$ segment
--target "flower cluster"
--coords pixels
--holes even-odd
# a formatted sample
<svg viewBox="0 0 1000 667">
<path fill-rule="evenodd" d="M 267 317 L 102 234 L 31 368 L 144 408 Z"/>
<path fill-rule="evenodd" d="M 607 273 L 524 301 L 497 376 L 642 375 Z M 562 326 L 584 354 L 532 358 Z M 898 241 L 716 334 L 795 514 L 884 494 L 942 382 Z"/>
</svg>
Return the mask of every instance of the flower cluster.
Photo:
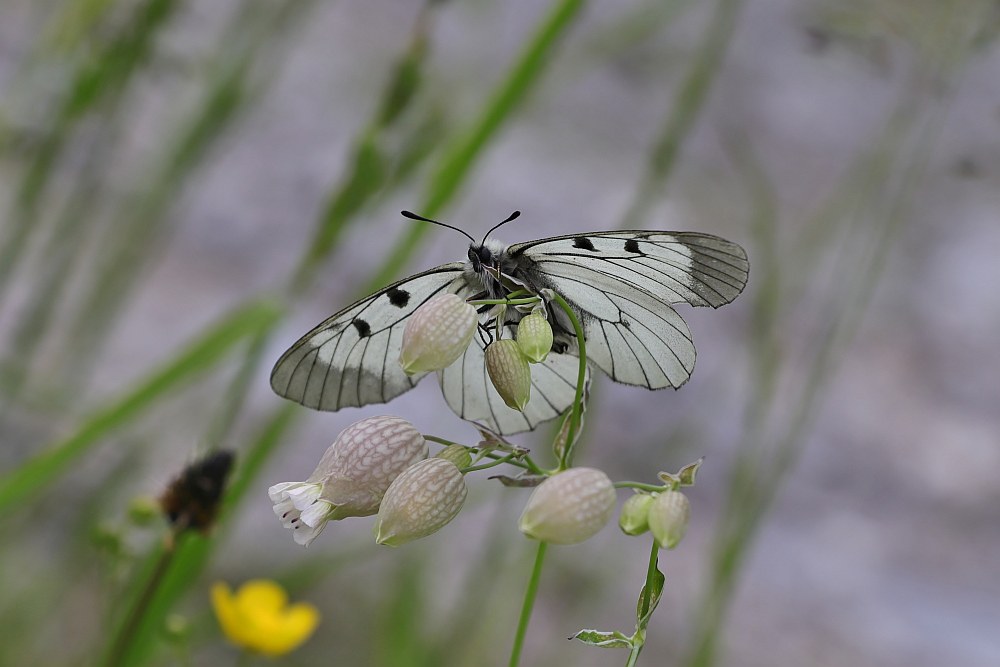
<svg viewBox="0 0 1000 667">
<path fill-rule="evenodd" d="M 378 514 L 379 543 L 395 546 L 435 532 L 449 522 L 460 510 L 466 495 L 464 479 L 455 462 L 444 458 L 427 459 L 427 444 L 420 432 L 410 423 L 398 417 L 380 416 L 361 420 L 346 428 L 328 449 L 312 474 L 303 482 L 283 482 L 270 487 L 269 494 L 275 513 L 286 528 L 292 529 L 295 542 L 307 546 L 320 534 L 329 521 Z"/>
<path fill-rule="evenodd" d="M 416 309 L 405 325 L 399 361 L 404 371 L 409 374 L 443 370 L 459 359 L 470 345 L 479 323 L 476 308 L 454 294 L 441 294 L 433 297 Z M 519 320 L 516 339 L 499 339 L 490 343 L 485 349 L 485 365 L 492 384 L 507 406 L 517 410 L 524 410 L 530 398 L 531 378 L 529 363 L 539 363 L 545 360 L 553 345 L 553 331 L 541 308 L 536 309 Z"/>
</svg>

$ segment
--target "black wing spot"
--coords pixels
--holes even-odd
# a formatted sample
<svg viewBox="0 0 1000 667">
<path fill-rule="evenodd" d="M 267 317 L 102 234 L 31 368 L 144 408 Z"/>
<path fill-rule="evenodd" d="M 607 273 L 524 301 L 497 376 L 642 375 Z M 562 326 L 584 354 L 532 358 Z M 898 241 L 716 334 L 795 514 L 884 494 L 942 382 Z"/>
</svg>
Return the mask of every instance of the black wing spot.
<svg viewBox="0 0 1000 667">
<path fill-rule="evenodd" d="M 600 252 L 596 250 L 591 240 L 583 235 L 579 237 L 575 237 L 573 245 L 574 247 L 594 252 Z"/>
<path fill-rule="evenodd" d="M 564 354 L 568 348 L 568 344 L 563 341 L 555 341 L 553 344 L 552 351 L 558 354 Z"/>
<path fill-rule="evenodd" d="M 623 314 L 620 318 L 620 323 L 624 328 L 629 329 L 631 328 L 631 323 L 629 319 L 627 319 Z"/>
<path fill-rule="evenodd" d="M 395 287 L 394 287 L 386 292 L 391 304 L 399 308 L 403 308 L 408 304 L 410 297 L 410 293 L 405 290 Z"/>
<path fill-rule="evenodd" d="M 629 252 L 643 254 L 636 239 L 628 239 L 624 245 L 624 249 Z"/>
<path fill-rule="evenodd" d="M 356 329 L 360 337 L 363 338 L 369 336 L 371 333 L 371 328 L 369 324 L 364 320 L 360 318 L 355 318 L 357 319 L 352 320 L 352 324 Z"/>
</svg>

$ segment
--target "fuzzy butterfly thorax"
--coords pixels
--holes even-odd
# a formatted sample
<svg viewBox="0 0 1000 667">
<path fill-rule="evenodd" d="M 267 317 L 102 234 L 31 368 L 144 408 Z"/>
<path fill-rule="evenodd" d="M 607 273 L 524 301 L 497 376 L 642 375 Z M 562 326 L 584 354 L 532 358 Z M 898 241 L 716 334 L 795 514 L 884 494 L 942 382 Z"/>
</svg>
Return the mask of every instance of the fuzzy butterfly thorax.
<svg viewBox="0 0 1000 667">
<path fill-rule="evenodd" d="M 539 296 L 549 290 L 559 294 L 575 312 L 583 328 L 589 366 L 598 369 L 619 383 L 657 389 L 681 387 L 692 374 L 696 355 L 691 333 L 673 304 L 718 307 L 735 300 L 747 283 L 749 264 L 744 250 L 739 245 L 707 233 L 632 230 L 587 232 L 509 245 L 490 239 L 469 245 L 466 261 L 445 264 L 394 283 L 334 314 L 300 339 L 277 361 L 271 376 L 272 388 L 280 395 L 314 409 L 333 410 L 387 402 L 414 387 L 425 373 L 406 375 L 397 360 L 407 319 L 422 305 L 438 294 L 454 294 L 465 300 L 500 299 L 521 288 Z M 578 369 L 577 348 L 569 321 L 560 309 L 548 308 L 548 317 L 555 336 L 552 352 L 540 363 L 531 365 L 531 398 L 521 411 L 508 407 L 487 378 L 484 350 L 496 337 L 513 339 L 521 312 L 507 307 L 503 322 L 490 321 L 501 309 L 481 308 L 482 326 L 465 353 L 449 366 L 437 372 L 446 402 L 460 418 L 480 423 L 501 436 L 533 429 L 542 422 L 560 416 L 574 401 Z"/>
</svg>

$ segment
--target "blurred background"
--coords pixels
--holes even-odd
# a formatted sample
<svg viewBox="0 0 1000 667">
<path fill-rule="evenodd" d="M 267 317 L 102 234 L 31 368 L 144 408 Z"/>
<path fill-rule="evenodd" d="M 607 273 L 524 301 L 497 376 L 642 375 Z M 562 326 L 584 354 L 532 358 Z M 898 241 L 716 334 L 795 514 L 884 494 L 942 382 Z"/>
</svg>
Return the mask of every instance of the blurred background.
<svg viewBox="0 0 1000 667">
<path fill-rule="evenodd" d="M 99 664 L 163 551 L 163 522 L 142 523 L 141 498 L 156 498 L 185 465 L 214 448 L 234 449 L 238 459 L 220 523 L 210 535 L 183 539 L 123 653 L 125 664 L 233 664 L 237 658 L 211 615 L 210 583 L 270 577 L 321 609 L 320 630 L 284 664 L 401 665 L 505 665 L 535 547 L 515 529 L 527 493 L 473 474 L 466 508 L 443 532 L 395 550 L 374 545 L 369 518 L 334 523 L 308 550 L 295 545 L 272 514 L 265 489 L 275 482 L 304 479 L 342 428 L 366 415 L 399 414 L 427 433 L 475 444 L 477 434 L 449 412 L 433 379 L 388 405 L 319 414 L 281 400 L 268 389 L 268 371 L 281 352 L 320 319 L 395 277 L 465 256 L 460 235 L 400 218 L 403 207 L 456 224 L 476 236 L 518 208 L 524 216 L 499 234 L 504 242 L 616 227 L 717 233 L 748 248 L 751 282 L 739 300 L 717 312 L 681 307 L 700 352 L 695 375 L 680 391 L 649 392 L 597 380 L 578 464 L 603 468 L 613 479 L 646 481 L 704 455 L 687 540 L 660 558 L 667 582 L 640 665 L 987 666 L 1000 665 L 1000 412 L 998 408 L 1000 317 L 1000 3 L 983 0 L 687 0 L 456 2 L 275 0 L 5 0 L 0 6 L 0 412 L 0 665 Z M 631 631 L 649 543 L 609 527 L 583 545 L 550 549 L 522 664 L 623 665 L 626 655 L 565 640 L 580 628 Z M 548 429 L 514 439 L 546 462 Z"/>
</svg>

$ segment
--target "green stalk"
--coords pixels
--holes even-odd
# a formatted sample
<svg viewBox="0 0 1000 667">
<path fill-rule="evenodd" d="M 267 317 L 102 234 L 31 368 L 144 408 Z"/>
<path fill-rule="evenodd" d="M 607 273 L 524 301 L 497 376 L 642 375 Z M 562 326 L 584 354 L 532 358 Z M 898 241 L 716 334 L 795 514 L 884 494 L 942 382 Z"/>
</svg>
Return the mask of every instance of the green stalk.
<svg viewBox="0 0 1000 667">
<path fill-rule="evenodd" d="M 477 121 L 467 133 L 454 142 L 444 155 L 430 183 L 428 192 L 418 212 L 427 217 L 434 217 L 453 199 L 459 188 L 469 176 L 475 162 L 505 121 L 512 116 L 527 95 L 540 80 L 552 58 L 552 53 L 558 41 L 581 12 L 584 4 L 583 0 L 559 0 L 554 3 L 503 82 L 497 88 Z M 367 293 L 374 292 L 394 280 L 431 226 L 413 224 L 396 244 L 369 283 Z"/>
<path fill-rule="evenodd" d="M 563 297 L 556 292 L 552 292 L 553 298 L 560 306 L 571 320 L 577 340 L 579 349 L 579 364 L 576 391 L 572 408 L 571 421 L 567 432 L 566 445 L 559 462 L 559 470 L 564 470 L 570 467 L 572 462 L 572 454 L 577 433 L 579 429 L 583 408 L 583 401 L 587 370 L 586 345 L 583 329 L 575 313 Z"/>
<path fill-rule="evenodd" d="M 169 362 L 146 377 L 133 389 L 105 408 L 97 411 L 84 421 L 74 434 L 53 444 L 44 451 L 0 479 L 0 514 L 4 513 L 33 494 L 37 493 L 64 474 L 71 464 L 102 441 L 107 435 L 130 421 L 147 409 L 155 405 L 161 397 L 219 364 L 230 350 L 247 337 L 275 322 L 282 312 L 276 305 L 266 301 L 251 303 L 233 312 L 188 346 Z"/>
<path fill-rule="evenodd" d="M 518 667 L 524 640 L 536 597 L 547 546 L 547 542 L 539 542 L 532 572 L 525 595 L 508 667 Z"/>
<path fill-rule="evenodd" d="M 620 228 L 629 229 L 641 227 L 642 220 L 647 214 L 652 203 L 671 175 L 684 140 L 691 132 L 707 100 L 710 89 L 724 59 L 731 36 L 735 28 L 742 4 L 741 0 L 719 0 L 708 29 L 697 53 L 695 61 L 677 95 L 677 101 L 665 119 L 660 134 L 656 139 L 646 167 L 629 208 L 623 216 Z"/>
<path fill-rule="evenodd" d="M 647 617 L 653 597 L 654 582 L 657 570 L 658 558 L 660 547 L 654 538 L 652 542 L 645 583 L 639 609 L 639 625 L 633 637 L 632 647 L 625 667 L 634 667 L 645 644 L 645 623 L 641 620 Z"/>
</svg>

